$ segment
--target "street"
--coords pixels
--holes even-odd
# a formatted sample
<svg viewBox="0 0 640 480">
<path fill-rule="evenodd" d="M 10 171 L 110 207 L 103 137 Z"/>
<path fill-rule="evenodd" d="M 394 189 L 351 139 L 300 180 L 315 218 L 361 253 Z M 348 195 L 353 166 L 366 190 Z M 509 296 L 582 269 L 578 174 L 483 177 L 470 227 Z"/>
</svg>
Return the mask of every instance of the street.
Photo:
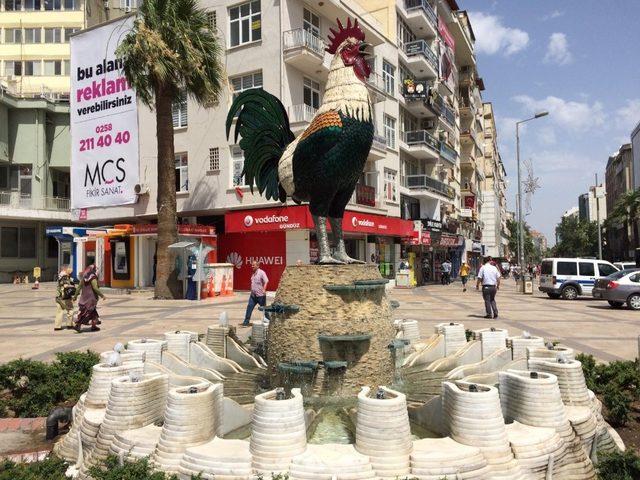
<svg viewBox="0 0 640 480">
<path fill-rule="evenodd" d="M 221 312 L 227 311 L 232 325 L 239 325 L 243 318 L 247 297 L 245 293 L 237 292 L 232 296 L 200 302 L 182 300 L 166 301 L 154 301 L 150 291 L 140 291 L 130 294 L 118 294 L 105 290 L 108 300 L 99 304 L 98 308 L 103 322 L 101 331 L 78 334 L 71 330 L 53 332 L 53 317 L 55 310 L 53 283 L 46 283 L 38 290 L 31 290 L 30 285 L 1 285 L 0 293 L 0 363 L 21 357 L 45 360 L 53 358 L 55 352 L 79 349 L 91 349 L 99 352 L 111 349 L 115 343 L 144 337 L 161 339 L 163 332 L 180 329 L 204 332 L 207 326 L 216 323 Z M 640 313 L 624 309 L 612 310 L 607 303 L 586 298 L 575 301 L 552 300 L 536 291 L 532 297 L 516 293 L 513 280 L 506 280 L 496 297 L 501 317 L 497 320 L 485 320 L 481 295 L 472 287 L 464 294 L 459 282 L 446 286 L 434 285 L 408 290 L 393 289 L 389 292 L 391 298 L 401 302 L 394 314 L 397 318 L 419 319 L 422 337 L 430 336 L 435 324 L 441 322 L 462 322 L 468 330 L 493 326 L 508 329 L 512 335 L 518 335 L 524 330 L 552 341 L 559 341 L 579 351 L 592 354 L 599 359 L 605 361 L 632 359 L 637 356 L 637 323 L 640 319 Z M 251 330 L 239 328 L 239 335 L 246 337 Z M 259 318 L 257 309 L 253 318 Z"/>
</svg>

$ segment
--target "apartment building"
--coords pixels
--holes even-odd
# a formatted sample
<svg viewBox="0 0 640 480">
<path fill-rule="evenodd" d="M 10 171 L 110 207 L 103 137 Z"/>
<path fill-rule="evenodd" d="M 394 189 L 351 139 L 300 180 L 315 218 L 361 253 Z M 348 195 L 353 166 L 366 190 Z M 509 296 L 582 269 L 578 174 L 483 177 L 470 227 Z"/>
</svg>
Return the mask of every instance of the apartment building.
<svg viewBox="0 0 640 480">
<path fill-rule="evenodd" d="M 70 58 L 69 35 L 84 27 L 84 0 L 6 0 L 0 3 L 0 82 L 21 96 L 42 96 L 55 97 L 68 95 L 70 82 L 69 78 Z"/>
<path fill-rule="evenodd" d="M 42 98 L 25 98 L 13 95 L 0 87 L 0 282 L 10 282 L 16 274 L 24 275 L 31 272 L 36 265 L 42 268 L 44 280 L 52 280 L 57 269 L 58 245 L 54 239 L 45 237 L 45 230 L 48 225 L 59 225 L 72 221 L 69 209 L 69 159 L 70 141 L 68 104 L 52 102 Z"/>
<path fill-rule="evenodd" d="M 623 194 L 633 189 L 634 171 L 632 145 L 628 143 L 621 146 L 619 150 L 608 158 L 605 174 L 605 184 L 607 195 L 606 209 L 608 218 L 615 208 L 616 204 Z M 624 221 L 616 225 L 608 225 L 606 231 L 607 245 L 606 243 L 607 257 L 612 261 L 634 259 L 633 226 Z"/>
<path fill-rule="evenodd" d="M 483 103 L 484 129 L 484 178 L 482 194 L 483 202 L 481 214 L 481 220 L 483 225 L 482 238 L 486 254 L 496 257 L 508 257 L 508 251 L 509 231 L 507 227 L 506 208 L 506 173 L 498 150 L 496 126 L 492 103 Z"/>
<path fill-rule="evenodd" d="M 588 192 L 583 194 L 578 197 L 578 207 L 579 211 L 578 216 L 581 221 L 595 222 L 599 221 L 601 225 L 605 220 L 607 215 L 605 186 L 601 184 L 597 186 L 591 186 Z"/>
</svg>

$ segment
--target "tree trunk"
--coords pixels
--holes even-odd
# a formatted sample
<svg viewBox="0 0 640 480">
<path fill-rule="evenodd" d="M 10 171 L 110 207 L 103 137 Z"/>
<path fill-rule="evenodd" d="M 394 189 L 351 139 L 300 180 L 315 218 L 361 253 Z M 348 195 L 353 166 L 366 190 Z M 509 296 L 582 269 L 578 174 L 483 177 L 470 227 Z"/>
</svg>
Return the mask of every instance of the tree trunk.
<svg viewBox="0 0 640 480">
<path fill-rule="evenodd" d="M 172 114 L 172 103 L 173 97 L 166 88 L 159 87 L 155 93 L 157 146 L 157 201 L 158 223 L 157 261 L 156 270 L 155 297 L 162 299 L 178 298 L 179 294 L 177 275 L 173 272 L 175 255 L 167 246 L 177 242 L 177 214 L 175 176 L 175 159 Z"/>
</svg>

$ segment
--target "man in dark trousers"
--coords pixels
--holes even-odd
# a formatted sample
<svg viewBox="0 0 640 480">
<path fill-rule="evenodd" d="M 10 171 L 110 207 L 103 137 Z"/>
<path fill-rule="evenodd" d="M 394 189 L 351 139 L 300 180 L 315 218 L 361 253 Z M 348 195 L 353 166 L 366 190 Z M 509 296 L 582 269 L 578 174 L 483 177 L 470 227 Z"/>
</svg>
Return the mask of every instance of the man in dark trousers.
<svg viewBox="0 0 640 480">
<path fill-rule="evenodd" d="M 256 261 L 252 261 L 252 268 L 253 272 L 251 278 L 251 291 L 245 315 L 244 322 L 240 325 L 247 328 L 250 324 L 250 319 L 253 311 L 256 305 L 266 306 L 266 291 L 269 280 L 265 272 L 259 268 L 259 263 Z M 269 318 L 268 313 L 265 312 L 265 318 Z"/>
<path fill-rule="evenodd" d="M 484 264 L 480 269 L 477 276 L 477 280 L 476 289 L 479 290 L 482 285 L 482 293 L 485 305 L 485 309 L 486 313 L 485 318 L 498 318 L 498 311 L 495 299 L 497 291 L 499 288 L 501 274 L 497 267 L 491 263 L 492 259 L 489 255 L 484 259 Z"/>
</svg>

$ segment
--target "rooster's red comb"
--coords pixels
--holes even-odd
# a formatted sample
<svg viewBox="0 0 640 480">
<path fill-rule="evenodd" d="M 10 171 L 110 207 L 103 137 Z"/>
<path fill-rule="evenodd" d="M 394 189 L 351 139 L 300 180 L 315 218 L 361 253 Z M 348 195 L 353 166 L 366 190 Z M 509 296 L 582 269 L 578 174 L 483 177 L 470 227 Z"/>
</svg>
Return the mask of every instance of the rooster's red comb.
<svg viewBox="0 0 640 480">
<path fill-rule="evenodd" d="M 358 24 L 358 19 L 355 20 L 352 26 L 351 19 L 348 17 L 346 29 L 338 18 L 337 22 L 339 29 L 336 33 L 335 29 L 330 28 L 330 33 L 328 37 L 329 45 L 325 50 L 331 54 L 335 54 L 340 44 L 345 40 L 350 37 L 356 38 L 357 40 L 364 41 L 365 35 Z"/>
</svg>

